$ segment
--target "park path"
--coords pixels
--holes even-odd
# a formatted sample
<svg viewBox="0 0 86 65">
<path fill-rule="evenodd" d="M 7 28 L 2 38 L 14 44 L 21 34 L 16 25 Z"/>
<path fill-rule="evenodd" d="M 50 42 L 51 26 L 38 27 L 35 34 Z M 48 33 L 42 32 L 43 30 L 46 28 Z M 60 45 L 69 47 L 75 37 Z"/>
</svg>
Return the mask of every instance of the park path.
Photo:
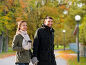
<svg viewBox="0 0 86 65">
<path fill-rule="evenodd" d="M 0 65 L 15 65 L 15 56 L 11 56 L 3 59 L 0 59 Z M 56 52 L 61 51 L 59 50 L 55 50 L 55 56 L 58 56 L 56 59 L 56 61 L 57 65 L 67 65 L 67 61 L 60 57 L 59 57 L 60 54 Z M 32 65 L 31 63 L 30 65 Z"/>
</svg>

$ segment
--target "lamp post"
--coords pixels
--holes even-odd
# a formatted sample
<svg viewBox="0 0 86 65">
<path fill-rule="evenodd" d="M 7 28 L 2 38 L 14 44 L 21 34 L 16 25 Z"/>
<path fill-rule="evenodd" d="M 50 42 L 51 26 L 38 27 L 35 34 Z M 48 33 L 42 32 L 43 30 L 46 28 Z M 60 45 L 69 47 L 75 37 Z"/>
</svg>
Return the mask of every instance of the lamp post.
<svg viewBox="0 0 86 65">
<path fill-rule="evenodd" d="M 63 30 L 64 38 L 64 51 L 65 49 L 65 34 L 66 30 Z"/>
<path fill-rule="evenodd" d="M 68 12 L 69 11 L 65 10 L 64 9 L 63 14 L 67 15 L 65 14 L 68 14 Z"/>
<path fill-rule="evenodd" d="M 42 0 L 42 3 L 41 3 L 43 7 L 45 4 L 44 0 Z"/>
<path fill-rule="evenodd" d="M 76 27 L 77 25 L 77 32 L 76 37 L 77 49 L 77 61 L 79 62 L 80 61 L 79 54 L 79 23 L 81 19 L 80 15 L 76 15 L 75 18 L 75 20 L 77 23 Z"/>
<path fill-rule="evenodd" d="M 39 1 L 35 1 L 35 4 L 37 8 L 38 2 Z"/>
</svg>

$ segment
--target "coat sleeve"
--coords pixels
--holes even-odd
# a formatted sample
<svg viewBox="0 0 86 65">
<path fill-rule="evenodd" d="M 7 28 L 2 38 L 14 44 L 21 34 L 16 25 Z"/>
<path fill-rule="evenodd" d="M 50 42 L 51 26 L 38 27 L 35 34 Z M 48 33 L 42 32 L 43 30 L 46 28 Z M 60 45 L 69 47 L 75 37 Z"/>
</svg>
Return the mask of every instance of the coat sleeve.
<svg viewBox="0 0 86 65">
<path fill-rule="evenodd" d="M 24 48 L 18 46 L 19 40 L 19 36 L 17 35 L 15 35 L 12 43 L 12 47 L 13 51 L 24 51 Z"/>
<path fill-rule="evenodd" d="M 37 57 L 37 55 L 39 44 L 39 29 L 38 29 L 35 34 L 34 38 L 33 47 L 33 57 Z"/>
</svg>

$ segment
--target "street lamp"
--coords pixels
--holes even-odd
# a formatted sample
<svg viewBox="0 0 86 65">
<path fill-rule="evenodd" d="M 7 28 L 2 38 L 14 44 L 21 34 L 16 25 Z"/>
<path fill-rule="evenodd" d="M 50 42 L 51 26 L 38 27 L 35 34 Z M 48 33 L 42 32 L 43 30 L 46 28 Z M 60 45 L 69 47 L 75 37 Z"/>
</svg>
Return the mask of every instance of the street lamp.
<svg viewBox="0 0 86 65">
<path fill-rule="evenodd" d="M 35 1 L 35 5 L 37 6 L 38 5 L 38 1 Z"/>
<path fill-rule="evenodd" d="M 80 8 L 85 4 L 82 3 L 77 4 L 78 7 Z"/>
<path fill-rule="evenodd" d="M 41 3 L 44 7 L 45 3 L 44 0 L 42 0 L 42 3 Z"/>
<path fill-rule="evenodd" d="M 65 31 L 67 30 L 63 30 L 63 33 L 67 32 Z"/>
<path fill-rule="evenodd" d="M 69 11 L 65 10 L 64 9 L 63 14 L 67 15 L 65 14 L 68 14 L 68 12 Z"/>
<path fill-rule="evenodd" d="M 64 51 L 65 49 L 65 34 L 66 30 L 63 30 L 64 38 Z"/>
<path fill-rule="evenodd" d="M 76 15 L 75 18 L 75 19 L 78 23 L 81 19 L 80 15 Z"/>
<path fill-rule="evenodd" d="M 77 32 L 76 37 L 77 49 L 77 61 L 79 62 L 80 61 L 79 54 L 79 23 L 81 19 L 80 15 L 76 15 L 75 18 L 75 19 L 77 23 L 76 27 L 77 25 Z"/>
</svg>

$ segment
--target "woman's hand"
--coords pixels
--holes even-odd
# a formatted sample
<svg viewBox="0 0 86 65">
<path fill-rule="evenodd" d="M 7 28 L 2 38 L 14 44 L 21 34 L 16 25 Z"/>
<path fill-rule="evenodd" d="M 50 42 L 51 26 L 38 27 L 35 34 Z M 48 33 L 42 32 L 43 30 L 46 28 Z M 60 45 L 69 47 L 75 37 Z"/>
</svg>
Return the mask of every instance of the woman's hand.
<svg viewBox="0 0 86 65">
<path fill-rule="evenodd" d="M 29 43 L 25 46 L 24 47 L 25 50 L 30 50 L 31 48 L 31 43 Z"/>
</svg>

